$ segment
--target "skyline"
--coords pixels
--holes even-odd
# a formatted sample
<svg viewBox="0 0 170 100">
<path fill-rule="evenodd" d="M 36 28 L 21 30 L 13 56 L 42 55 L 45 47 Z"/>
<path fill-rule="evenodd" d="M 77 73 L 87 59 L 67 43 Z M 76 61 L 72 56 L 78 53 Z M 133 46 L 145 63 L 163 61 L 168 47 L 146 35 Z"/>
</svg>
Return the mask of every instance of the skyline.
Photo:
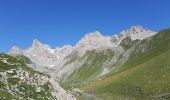
<svg viewBox="0 0 170 100">
<path fill-rule="evenodd" d="M 30 47 L 33 39 L 37 39 L 44 43 L 49 45 L 53 48 L 58 47 L 65 45 L 74 45 L 87 33 L 95 31 L 99 31 L 104 35 L 112 35 L 120 32 L 125 29 L 127 29 L 134 25 L 140 25 L 153 31 L 158 31 L 162 29 L 169 28 L 170 26 L 170 11 L 168 13 L 170 1 L 166 0 L 142 0 L 144 1 L 136 0 L 130 0 L 126 1 L 122 0 L 108 0 L 107 2 L 103 0 L 99 1 L 95 0 L 92 1 L 88 0 L 84 1 L 76 0 L 70 1 L 62 0 L 64 1 L 58 0 L 54 0 L 50 1 L 44 0 L 45 1 L 39 0 L 35 0 L 37 1 L 32 0 L 26 1 L 19 0 L 15 1 L 9 0 L 4 1 L 0 1 L 0 52 L 6 52 L 13 46 L 17 46 L 24 49 Z"/>
</svg>

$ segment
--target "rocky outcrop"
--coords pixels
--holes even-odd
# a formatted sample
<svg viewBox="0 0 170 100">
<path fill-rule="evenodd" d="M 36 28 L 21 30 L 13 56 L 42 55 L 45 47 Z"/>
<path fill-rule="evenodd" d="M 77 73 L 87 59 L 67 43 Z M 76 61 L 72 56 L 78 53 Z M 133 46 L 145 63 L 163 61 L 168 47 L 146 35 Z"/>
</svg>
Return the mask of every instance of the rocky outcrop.
<svg viewBox="0 0 170 100">
<path fill-rule="evenodd" d="M 14 56 L 14 57 L 19 55 L 23 55 L 23 51 L 19 48 L 15 46 L 13 46 L 8 53 L 9 55 Z"/>
<path fill-rule="evenodd" d="M 2 85 L 0 89 L 0 93 L 1 91 L 5 91 L 16 97 L 16 98 L 34 100 L 38 99 L 59 100 L 76 100 L 76 98 L 71 94 L 65 91 L 54 79 L 55 78 L 51 78 L 47 75 L 42 73 L 36 72 L 26 66 L 22 63 L 21 63 L 16 59 L 3 54 L 0 54 L 0 63 L 1 67 L 0 72 L 0 84 Z M 42 95 L 42 96 L 40 95 L 41 93 Z M 0 99 L 2 99 L 1 96 Z"/>
<path fill-rule="evenodd" d="M 80 51 L 85 50 L 91 50 L 96 49 L 100 47 L 101 47 L 105 48 L 106 46 L 106 48 L 111 47 L 113 47 L 114 46 L 110 40 L 112 38 L 108 36 L 105 36 L 101 35 L 101 33 L 97 31 L 95 32 L 89 33 L 84 36 L 76 45 L 76 49 Z"/>
<path fill-rule="evenodd" d="M 158 32 L 154 32 L 148 29 L 146 29 L 138 25 L 137 26 L 133 26 L 129 29 L 123 31 L 119 34 L 123 34 L 125 37 L 129 37 L 133 40 L 138 40 L 136 39 L 141 40 L 142 40 L 146 38 L 150 37 L 156 34 Z"/>
</svg>

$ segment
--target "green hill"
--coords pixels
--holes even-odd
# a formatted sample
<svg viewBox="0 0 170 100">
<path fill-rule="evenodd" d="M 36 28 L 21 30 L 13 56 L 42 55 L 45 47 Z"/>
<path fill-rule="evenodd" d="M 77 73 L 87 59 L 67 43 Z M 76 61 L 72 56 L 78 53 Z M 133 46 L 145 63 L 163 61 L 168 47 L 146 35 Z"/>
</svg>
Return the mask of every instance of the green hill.
<svg viewBox="0 0 170 100">
<path fill-rule="evenodd" d="M 166 100 L 170 99 L 170 46 L 170 29 L 166 30 L 164 30 L 159 32 L 159 33 L 152 37 L 139 42 L 137 42 L 133 45 L 136 49 L 131 53 L 129 58 L 127 62 L 125 63 L 120 67 L 119 67 L 117 71 L 113 71 L 111 72 L 103 78 L 94 82 L 90 83 L 92 84 L 87 84 L 81 87 L 81 90 L 83 90 L 85 94 L 89 94 L 93 95 L 97 98 L 101 98 L 105 100 L 126 100 L 124 99 L 133 100 L 162 100 Z M 84 99 L 89 99 L 93 97 L 80 96 L 79 98 L 81 99 L 86 98 Z"/>
</svg>

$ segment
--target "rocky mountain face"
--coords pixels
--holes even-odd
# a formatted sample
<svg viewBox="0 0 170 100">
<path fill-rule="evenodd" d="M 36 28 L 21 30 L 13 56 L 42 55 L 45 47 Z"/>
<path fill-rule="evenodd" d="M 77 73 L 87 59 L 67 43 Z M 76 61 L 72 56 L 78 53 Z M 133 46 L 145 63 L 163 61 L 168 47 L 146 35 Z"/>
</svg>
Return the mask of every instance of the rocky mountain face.
<svg viewBox="0 0 170 100">
<path fill-rule="evenodd" d="M 134 26 L 129 29 L 121 32 L 120 34 L 122 34 L 126 36 L 126 35 L 131 37 L 132 40 L 138 40 L 136 39 L 142 40 L 151 36 L 155 35 L 157 33 L 152 31 L 151 31 L 148 29 L 144 29 L 143 27 L 139 26 Z"/>
<path fill-rule="evenodd" d="M 48 45 L 47 44 L 43 44 L 37 40 L 35 39 L 33 42 L 32 47 L 29 48 L 24 50 L 14 47 L 10 50 L 8 54 L 15 57 L 22 55 L 31 60 L 32 63 L 27 64 L 28 66 L 37 71 L 45 73 L 49 75 L 59 83 L 63 88 L 69 91 L 74 94 L 76 94 L 76 95 L 83 91 L 80 90 L 81 87 L 91 83 L 95 81 L 100 80 L 105 77 L 111 73 L 115 73 L 120 71 L 121 67 L 122 66 L 128 62 L 131 57 L 140 51 L 142 53 L 148 50 L 147 44 L 143 45 L 141 45 L 142 42 L 150 39 L 156 35 L 157 33 L 144 28 L 140 26 L 132 26 L 131 28 L 123 31 L 118 34 L 114 34 L 113 36 L 104 36 L 99 32 L 98 31 L 86 34 L 74 47 L 69 45 L 66 45 L 60 48 L 52 48 Z M 139 43 L 141 47 L 138 47 Z"/>
<path fill-rule="evenodd" d="M 84 36 L 76 45 L 76 49 L 81 50 L 79 51 L 86 50 L 91 50 L 102 47 L 104 48 L 104 47 L 108 48 L 106 47 L 112 47 L 113 45 L 111 41 L 110 42 L 111 37 L 107 36 L 106 37 L 102 35 L 101 34 L 101 33 L 97 31 L 95 32 L 89 33 Z"/>
</svg>

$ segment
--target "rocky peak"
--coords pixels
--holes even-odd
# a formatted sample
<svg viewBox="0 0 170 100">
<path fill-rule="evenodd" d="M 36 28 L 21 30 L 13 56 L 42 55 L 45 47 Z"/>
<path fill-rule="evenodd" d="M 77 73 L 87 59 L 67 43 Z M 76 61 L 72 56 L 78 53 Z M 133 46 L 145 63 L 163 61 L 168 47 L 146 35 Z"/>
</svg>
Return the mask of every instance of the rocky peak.
<svg viewBox="0 0 170 100">
<path fill-rule="evenodd" d="M 133 26 L 129 29 L 128 29 L 124 31 L 128 34 L 139 34 L 139 33 L 148 31 L 150 30 L 146 29 L 139 25 L 135 25 L 137 26 Z"/>
<path fill-rule="evenodd" d="M 121 32 L 120 34 L 123 35 L 124 39 L 125 37 L 129 37 L 133 40 L 137 40 L 135 39 L 142 40 L 151 36 L 155 35 L 157 33 L 155 32 L 154 32 L 148 29 L 141 27 L 143 26 L 137 25 L 135 26 L 133 26 L 129 29 L 127 29 Z"/>
<path fill-rule="evenodd" d="M 13 46 L 8 53 L 9 55 L 14 56 L 14 57 L 19 55 L 23 55 L 23 53 L 21 49 L 15 46 Z"/>
<path fill-rule="evenodd" d="M 98 31 L 94 31 L 96 32 L 91 32 L 86 34 L 79 42 L 82 41 L 86 41 L 84 42 L 91 41 L 104 37 L 102 36 L 104 35 L 100 35 L 102 34 Z"/>
<path fill-rule="evenodd" d="M 42 44 L 38 39 L 34 39 L 32 45 L 33 48 L 37 48 L 41 46 L 42 46 Z"/>
<path fill-rule="evenodd" d="M 98 31 L 94 31 L 96 32 L 92 32 L 85 35 L 85 37 L 96 38 L 98 38 L 102 36 L 100 32 Z"/>
<path fill-rule="evenodd" d="M 101 35 L 101 33 L 97 31 L 93 32 L 87 34 L 77 43 L 76 47 L 79 51 L 80 49 L 83 50 L 89 50 L 94 49 L 100 47 L 108 47 L 109 46 L 110 47 L 112 45 L 110 39 L 110 37 Z"/>
<path fill-rule="evenodd" d="M 45 53 L 43 52 L 49 53 L 53 53 L 54 52 L 54 48 L 53 50 L 49 45 L 45 44 L 42 44 L 39 40 L 35 39 L 34 38 L 32 45 L 31 49 L 30 47 L 29 50 L 30 51 L 38 53 Z"/>
</svg>

